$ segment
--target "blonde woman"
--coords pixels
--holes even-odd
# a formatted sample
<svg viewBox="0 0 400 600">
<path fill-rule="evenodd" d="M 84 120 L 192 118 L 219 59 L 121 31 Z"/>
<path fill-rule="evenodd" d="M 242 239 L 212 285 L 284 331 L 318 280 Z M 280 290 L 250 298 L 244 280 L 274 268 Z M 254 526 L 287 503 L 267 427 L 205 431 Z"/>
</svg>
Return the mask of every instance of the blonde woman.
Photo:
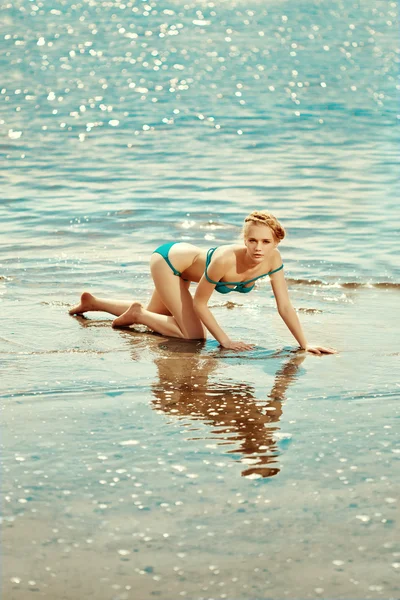
<svg viewBox="0 0 400 600">
<path fill-rule="evenodd" d="M 214 290 L 222 294 L 235 293 L 250 293 L 258 279 L 269 275 L 279 314 L 302 349 L 315 354 L 334 354 L 335 350 L 317 345 L 309 345 L 289 296 L 278 245 L 285 236 L 285 231 L 275 216 L 266 211 L 254 211 L 245 218 L 243 230 L 243 244 L 223 245 L 205 250 L 185 242 L 173 242 L 162 245 L 153 252 L 150 263 L 151 273 L 155 287 L 150 302 L 145 309 L 139 302 L 120 301 L 96 297 L 86 292 L 82 294 L 80 304 L 70 310 L 69 314 L 82 314 L 89 311 L 104 311 L 117 317 L 113 322 L 113 327 L 125 327 L 135 324 L 142 324 L 161 335 L 186 339 L 205 339 L 207 329 L 223 348 L 235 350 L 250 350 L 254 345 L 231 339 L 218 323 L 207 304 Z M 193 297 L 189 290 L 190 282 L 198 283 Z"/>
</svg>

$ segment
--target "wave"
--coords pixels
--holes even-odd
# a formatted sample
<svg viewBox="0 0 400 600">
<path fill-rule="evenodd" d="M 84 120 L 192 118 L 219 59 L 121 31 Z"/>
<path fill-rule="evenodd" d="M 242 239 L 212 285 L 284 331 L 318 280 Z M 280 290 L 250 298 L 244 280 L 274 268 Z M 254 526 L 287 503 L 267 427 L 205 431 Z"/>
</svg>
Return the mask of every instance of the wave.
<svg viewBox="0 0 400 600">
<path fill-rule="evenodd" d="M 316 286 L 331 288 L 360 289 L 359 288 L 369 289 L 372 288 L 397 289 L 400 289 L 400 283 L 392 282 L 340 282 L 342 281 L 327 282 L 322 280 L 314 279 L 302 279 L 288 278 L 287 280 L 288 284 L 293 285 Z"/>
<path fill-rule="evenodd" d="M 224 307 L 230 310 L 236 307 L 241 307 L 244 305 L 242 304 L 237 302 L 231 301 L 228 301 L 224 302 L 215 302 L 211 304 L 210 305 L 211 308 L 215 308 L 217 307 L 219 308 Z"/>
</svg>

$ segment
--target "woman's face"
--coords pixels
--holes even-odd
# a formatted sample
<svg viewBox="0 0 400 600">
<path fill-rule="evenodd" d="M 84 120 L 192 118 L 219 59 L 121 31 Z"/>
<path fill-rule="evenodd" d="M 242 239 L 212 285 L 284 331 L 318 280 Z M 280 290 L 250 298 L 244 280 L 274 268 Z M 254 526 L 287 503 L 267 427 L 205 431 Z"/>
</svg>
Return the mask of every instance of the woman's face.
<svg viewBox="0 0 400 600">
<path fill-rule="evenodd" d="M 268 226 L 260 224 L 250 224 L 247 228 L 244 241 L 248 253 L 251 259 L 256 262 L 261 262 L 270 256 L 278 244 L 274 236 L 273 232 Z"/>
</svg>

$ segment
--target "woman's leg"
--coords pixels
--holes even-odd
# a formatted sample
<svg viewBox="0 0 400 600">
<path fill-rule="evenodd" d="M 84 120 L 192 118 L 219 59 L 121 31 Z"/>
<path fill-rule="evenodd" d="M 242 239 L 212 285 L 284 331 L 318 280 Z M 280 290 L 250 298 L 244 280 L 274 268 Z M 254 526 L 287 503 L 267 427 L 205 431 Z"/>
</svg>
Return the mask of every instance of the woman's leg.
<svg viewBox="0 0 400 600">
<path fill-rule="evenodd" d="M 132 301 L 120 301 L 112 299 L 100 298 L 96 297 L 88 292 L 84 292 L 81 296 L 80 303 L 69 310 L 69 314 L 73 315 L 78 314 L 82 314 L 89 311 L 101 311 L 109 313 L 115 316 L 119 316 L 126 312 L 132 304 Z M 147 310 L 156 313 L 170 316 L 171 314 L 162 301 L 156 289 L 155 291 L 154 289 L 152 297 L 147 307 Z"/>
<path fill-rule="evenodd" d="M 131 306 L 132 302 L 130 301 L 121 301 L 110 299 L 96 297 L 85 291 L 81 296 L 80 303 L 68 311 L 70 315 L 78 314 L 82 314 L 89 311 L 101 311 L 109 313 L 116 316 L 120 316 L 122 314 Z"/>
<path fill-rule="evenodd" d="M 193 306 L 193 299 L 189 291 L 189 283 L 184 281 L 179 277 L 175 276 L 163 258 L 153 253 L 151 261 L 151 272 L 158 295 L 154 299 L 153 307 L 156 308 L 156 302 L 160 302 L 169 311 L 169 315 L 156 313 L 149 310 L 152 306 L 152 301 L 149 305 L 148 309 L 144 309 L 139 303 L 133 303 L 127 311 L 113 322 L 114 327 L 128 326 L 135 323 L 145 325 L 154 331 L 163 335 L 188 339 L 204 339 L 206 335 L 205 328 L 195 312 Z"/>
<path fill-rule="evenodd" d="M 151 299 L 149 303 L 146 308 L 148 311 L 159 314 L 164 315 L 171 316 L 171 313 L 162 301 L 158 291 L 154 289 Z"/>
</svg>

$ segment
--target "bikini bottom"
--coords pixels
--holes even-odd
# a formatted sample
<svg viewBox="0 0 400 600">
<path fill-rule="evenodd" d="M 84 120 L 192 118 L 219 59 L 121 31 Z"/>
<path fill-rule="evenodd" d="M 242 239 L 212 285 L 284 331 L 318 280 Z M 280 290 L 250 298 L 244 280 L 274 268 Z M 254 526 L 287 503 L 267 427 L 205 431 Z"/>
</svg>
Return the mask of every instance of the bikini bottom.
<svg viewBox="0 0 400 600">
<path fill-rule="evenodd" d="M 180 242 L 169 242 L 164 244 L 163 244 L 156 249 L 153 253 L 157 253 L 161 255 L 171 269 L 174 275 L 181 277 L 182 277 L 182 273 L 177 270 L 172 264 L 169 259 L 169 256 L 168 256 L 170 248 L 174 245 Z M 188 280 L 183 280 L 186 281 Z"/>
</svg>

